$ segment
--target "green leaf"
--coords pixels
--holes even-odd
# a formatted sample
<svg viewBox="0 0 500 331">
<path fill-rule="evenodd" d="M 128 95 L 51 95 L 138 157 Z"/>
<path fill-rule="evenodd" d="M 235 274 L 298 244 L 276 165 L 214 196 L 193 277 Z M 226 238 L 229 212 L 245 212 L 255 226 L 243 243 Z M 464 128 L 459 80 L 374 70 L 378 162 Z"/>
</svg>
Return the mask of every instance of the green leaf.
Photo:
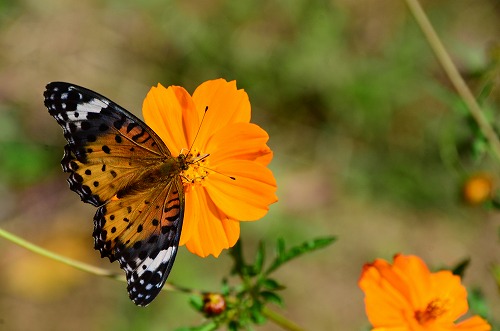
<svg viewBox="0 0 500 331">
<path fill-rule="evenodd" d="M 500 209 L 500 201 L 498 197 L 497 196 L 492 200 L 490 201 L 491 205 L 491 208 L 496 209 Z M 500 236 L 500 228 L 499 230 L 499 238 Z M 495 193 L 498 194 L 498 193 L 499 192 Z"/>
<path fill-rule="evenodd" d="M 455 275 L 459 275 L 457 276 L 463 277 L 466 269 L 469 266 L 470 262 L 470 258 L 466 258 L 460 262 L 454 267 L 453 266 L 452 273 Z"/>
<path fill-rule="evenodd" d="M 174 330 L 176 331 L 212 331 L 217 329 L 218 327 L 217 323 L 210 321 L 209 323 L 198 326 L 192 327 L 181 327 Z"/>
<path fill-rule="evenodd" d="M 277 246 L 276 251 L 278 261 L 279 260 L 283 260 L 285 255 L 285 242 L 283 238 L 278 238 L 277 242 Z"/>
<path fill-rule="evenodd" d="M 483 106 L 486 100 L 487 100 L 495 86 L 495 83 L 492 81 L 488 81 L 483 87 L 480 92 L 478 96 L 477 95 L 477 100 L 480 105 Z"/>
<path fill-rule="evenodd" d="M 278 306 L 283 307 L 283 300 L 280 296 L 273 292 L 269 291 L 262 291 L 261 293 L 260 291 L 260 296 L 263 298 L 265 302 L 271 302 L 277 304 Z"/>
<path fill-rule="evenodd" d="M 201 297 L 198 295 L 192 295 L 191 297 L 190 295 L 189 301 L 190 305 L 196 310 L 198 311 L 202 311 L 204 305 L 202 297 Z"/>
<path fill-rule="evenodd" d="M 474 288 L 469 291 L 468 296 L 468 300 L 469 306 L 471 310 L 472 311 L 477 314 L 484 318 L 489 318 L 490 316 L 490 310 L 483 293 L 482 292 L 479 288 Z"/>
<path fill-rule="evenodd" d="M 260 303 L 256 302 L 255 302 L 253 306 L 250 308 L 250 312 L 251 320 L 256 324 L 261 324 L 265 323 L 267 319 L 266 318 L 262 313 L 262 306 Z"/>
<path fill-rule="evenodd" d="M 236 321 L 230 321 L 228 325 L 228 331 L 238 331 L 239 329 L 239 323 Z"/>
<path fill-rule="evenodd" d="M 243 258 L 242 248 L 241 241 L 241 237 L 236 244 L 230 249 L 230 254 L 233 259 L 234 263 L 233 267 L 230 274 L 244 276 L 246 273 L 246 265 Z"/>
<path fill-rule="evenodd" d="M 267 278 L 261 281 L 261 285 L 265 288 L 269 290 L 281 290 L 285 288 L 286 287 L 280 284 L 275 280 L 270 278 Z"/>
<path fill-rule="evenodd" d="M 263 241 L 260 241 L 258 249 L 256 255 L 254 266 L 253 265 L 255 274 L 260 274 L 262 270 L 265 260 L 265 245 Z"/>
<path fill-rule="evenodd" d="M 274 271 L 278 268 L 283 264 L 304 254 L 326 247 L 331 244 L 336 240 L 336 237 L 331 236 L 329 237 L 319 238 L 307 241 L 286 251 L 285 248 L 283 239 L 279 239 L 277 247 L 278 255 L 266 272 L 267 275 Z"/>
<path fill-rule="evenodd" d="M 228 296 L 230 293 L 231 289 L 228 283 L 227 277 L 226 279 L 225 276 L 222 280 L 221 290 L 221 294 L 224 296 Z"/>
</svg>

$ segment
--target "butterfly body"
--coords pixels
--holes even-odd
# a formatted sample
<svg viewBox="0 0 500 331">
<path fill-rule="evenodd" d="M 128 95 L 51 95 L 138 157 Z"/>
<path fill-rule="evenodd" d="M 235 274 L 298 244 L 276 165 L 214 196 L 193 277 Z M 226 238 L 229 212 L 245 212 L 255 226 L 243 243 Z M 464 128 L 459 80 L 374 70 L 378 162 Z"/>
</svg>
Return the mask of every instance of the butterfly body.
<svg viewBox="0 0 500 331">
<path fill-rule="evenodd" d="M 165 282 L 173 265 L 178 248 L 184 213 L 184 192 L 181 174 L 191 163 L 183 153 L 174 158 L 167 147 L 154 131 L 136 117 L 110 100 L 90 90 L 69 83 L 55 82 L 47 85 L 45 93 L 45 106 L 63 129 L 67 144 L 64 149 L 64 156 L 61 162 L 63 170 L 69 174 L 68 182 L 71 190 L 75 191 L 83 201 L 98 207 L 94 219 L 94 248 L 100 251 L 102 257 L 107 257 L 112 261 L 118 260 L 127 277 L 129 295 L 133 302 L 142 306 L 149 304 L 158 294 Z"/>
</svg>

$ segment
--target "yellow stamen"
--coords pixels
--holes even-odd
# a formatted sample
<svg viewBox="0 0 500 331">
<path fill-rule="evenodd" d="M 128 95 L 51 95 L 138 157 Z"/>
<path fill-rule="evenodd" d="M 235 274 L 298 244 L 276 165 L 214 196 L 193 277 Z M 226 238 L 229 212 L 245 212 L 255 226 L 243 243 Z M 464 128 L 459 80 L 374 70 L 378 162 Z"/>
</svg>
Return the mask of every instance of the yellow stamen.
<svg viewBox="0 0 500 331">
<path fill-rule="evenodd" d="M 192 184 L 201 183 L 209 174 L 209 156 L 201 152 L 196 149 L 192 149 L 191 153 L 187 157 L 187 161 L 189 164 L 189 168 L 181 173 L 182 178 L 184 183 Z"/>
</svg>

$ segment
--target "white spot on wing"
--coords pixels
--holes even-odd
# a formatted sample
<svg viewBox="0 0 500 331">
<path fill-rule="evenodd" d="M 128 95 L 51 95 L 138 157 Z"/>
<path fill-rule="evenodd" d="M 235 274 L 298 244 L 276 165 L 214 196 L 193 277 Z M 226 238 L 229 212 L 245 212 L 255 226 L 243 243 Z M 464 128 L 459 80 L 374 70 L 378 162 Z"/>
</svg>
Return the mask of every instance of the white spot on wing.
<svg viewBox="0 0 500 331">
<path fill-rule="evenodd" d="M 158 270 L 162 264 L 166 264 L 170 259 L 175 252 L 177 248 L 173 246 L 172 246 L 165 250 L 161 250 L 158 254 L 155 259 L 149 258 L 149 257 L 144 260 L 138 267 L 138 269 L 144 265 L 146 265 L 147 269 L 145 270 L 151 271 L 153 272 Z"/>
<path fill-rule="evenodd" d="M 75 112 L 70 112 L 72 111 L 66 113 L 68 117 L 69 121 L 76 121 L 81 120 L 73 114 L 75 114 Z"/>
<path fill-rule="evenodd" d="M 109 103 L 105 100 L 94 98 L 88 102 L 77 105 L 77 111 L 93 113 L 98 113 L 100 112 L 102 108 L 106 108 L 107 107 Z"/>
</svg>

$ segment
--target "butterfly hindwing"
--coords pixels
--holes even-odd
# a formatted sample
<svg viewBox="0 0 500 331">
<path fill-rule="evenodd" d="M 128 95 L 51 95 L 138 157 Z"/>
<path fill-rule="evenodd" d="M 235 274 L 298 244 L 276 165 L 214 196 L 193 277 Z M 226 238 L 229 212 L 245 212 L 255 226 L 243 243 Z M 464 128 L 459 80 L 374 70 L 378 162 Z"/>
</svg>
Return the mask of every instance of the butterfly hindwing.
<svg viewBox="0 0 500 331">
<path fill-rule="evenodd" d="M 111 261 L 118 260 L 122 269 L 126 272 L 130 297 L 137 305 L 147 305 L 159 293 L 170 271 L 177 251 L 183 219 L 184 201 L 182 184 L 176 162 L 163 142 L 149 127 L 136 117 L 110 100 L 90 90 L 69 83 L 56 82 L 47 85 L 45 93 L 45 105 L 63 129 L 67 143 L 62 161 L 63 170 L 69 173 L 68 181 L 71 189 L 77 193 L 83 201 L 99 207 L 94 218 L 94 238 L 95 248 Z M 165 168 L 174 170 L 166 173 Z"/>
<path fill-rule="evenodd" d="M 145 305 L 154 299 L 164 285 L 174 261 L 180 237 L 180 230 L 184 208 L 184 200 L 180 181 L 174 179 L 160 191 L 151 191 L 150 194 L 128 195 L 120 199 L 114 200 L 103 206 L 99 207 L 94 219 L 94 229 L 95 247 L 100 250 L 103 256 L 107 256 L 112 260 L 118 260 L 122 269 L 126 272 L 130 297 L 137 305 Z"/>
</svg>

